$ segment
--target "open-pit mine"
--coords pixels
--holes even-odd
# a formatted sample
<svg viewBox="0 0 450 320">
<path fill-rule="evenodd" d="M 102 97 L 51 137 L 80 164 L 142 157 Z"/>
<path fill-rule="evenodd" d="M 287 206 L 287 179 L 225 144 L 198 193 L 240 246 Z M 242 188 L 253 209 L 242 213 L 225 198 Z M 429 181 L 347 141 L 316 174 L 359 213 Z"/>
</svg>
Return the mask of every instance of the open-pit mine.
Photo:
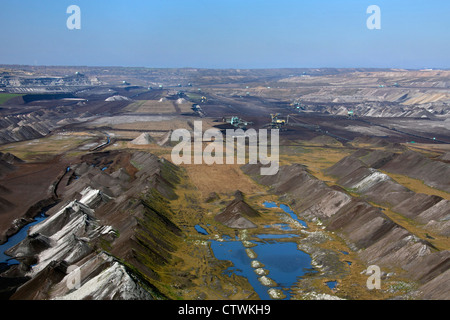
<svg viewBox="0 0 450 320">
<path fill-rule="evenodd" d="M 450 299 L 450 70 L 358 69 L 260 69 L 256 70 L 168 69 L 104 67 L 47 67 L 2 65 L 0 71 L 0 299 L 7 300 L 261 300 L 355 300 L 418 299 L 433 300 Z M 261 174 L 264 163 L 249 163 L 248 139 L 232 148 L 244 148 L 247 161 L 218 164 L 187 162 L 175 164 L 170 155 L 179 142 L 172 134 L 182 128 L 204 151 L 214 140 L 202 135 L 196 142 L 194 130 L 200 122 L 202 133 L 212 128 L 225 135 L 228 129 L 244 134 L 250 130 L 276 130 L 279 134 L 279 169 L 271 174 Z M 224 141 L 221 152 L 230 151 Z"/>
</svg>

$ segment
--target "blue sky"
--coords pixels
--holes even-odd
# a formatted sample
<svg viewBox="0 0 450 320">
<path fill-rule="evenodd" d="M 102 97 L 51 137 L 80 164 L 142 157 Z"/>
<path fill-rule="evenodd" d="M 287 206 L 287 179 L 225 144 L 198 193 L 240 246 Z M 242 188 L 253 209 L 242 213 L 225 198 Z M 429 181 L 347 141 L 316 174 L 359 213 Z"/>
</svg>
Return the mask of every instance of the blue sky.
<svg viewBox="0 0 450 320">
<path fill-rule="evenodd" d="M 255 0 L 93 0 L 0 0 L 0 64 L 63 65 L 166 67 L 235 68 L 318 67 L 387 67 L 410 68 L 450 68 L 450 1 L 443 0 Z M 65 26 L 69 15 L 65 11 L 72 3 L 81 7 L 81 30 L 70 30 Z M 366 13 L 367 6 L 377 4 L 381 10 L 381 30 L 369 30 L 366 26 L 366 21 L 370 15 Z"/>
</svg>

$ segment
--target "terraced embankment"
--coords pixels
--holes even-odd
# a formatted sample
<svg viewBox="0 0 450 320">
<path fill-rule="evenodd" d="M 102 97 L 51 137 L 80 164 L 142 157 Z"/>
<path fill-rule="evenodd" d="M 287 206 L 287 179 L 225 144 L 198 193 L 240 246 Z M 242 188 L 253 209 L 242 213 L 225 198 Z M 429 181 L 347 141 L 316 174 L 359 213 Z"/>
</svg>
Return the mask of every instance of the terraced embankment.
<svg viewBox="0 0 450 320">
<path fill-rule="evenodd" d="M 178 169 L 169 162 L 147 153 L 105 152 L 85 155 L 80 164 L 72 166 L 68 172 L 68 178 L 62 180 L 62 185 L 58 188 L 61 201 L 47 213 L 51 216 L 31 228 L 27 238 L 6 252 L 20 262 L 20 265 L 9 266 L 0 276 L 0 280 L 3 284 L 2 297 L 11 295 L 10 299 L 164 299 L 165 295 L 153 284 L 161 279 L 160 268 L 171 260 L 171 253 L 175 251 L 183 232 L 171 221 L 173 214 L 166 202 L 176 197 L 173 190 L 178 180 L 177 175 Z"/>
<path fill-rule="evenodd" d="M 375 264 L 386 270 L 404 276 L 418 283 L 416 289 L 408 293 L 407 297 L 430 299 L 448 298 L 448 282 L 450 275 L 450 252 L 446 250 L 439 250 L 425 239 L 420 238 L 394 221 L 378 207 L 349 192 L 338 186 L 329 186 L 311 175 L 304 166 L 297 164 L 281 166 L 279 172 L 272 176 L 259 176 L 260 165 L 247 165 L 243 167 L 244 172 L 252 177 L 258 182 L 271 188 L 272 192 L 284 198 L 289 205 L 297 211 L 299 216 L 310 221 L 323 223 L 327 230 L 338 233 L 347 243 L 368 265 Z M 386 184 L 387 179 L 381 178 L 379 173 L 374 174 L 369 168 L 349 166 L 347 162 L 352 158 L 346 158 L 341 163 L 341 175 L 345 177 L 355 171 L 355 176 L 350 185 L 358 191 L 374 191 L 380 182 Z M 379 193 L 387 196 L 386 201 L 395 200 L 409 194 L 403 187 L 390 184 L 381 186 L 383 192 Z M 390 193 L 384 191 L 389 187 L 393 188 Z M 365 176 L 359 171 L 368 171 Z M 396 196 L 392 200 L 389 196 Z"/>
<path fill-rule="evenodd" d="M 444 163 L 431 160 L 415 152 L 409 151 L 398 154 L 382 151 L 365 151 L 361 150 L 345 158 L 326 170 L 327 174 L 337 178 L 337 183 L 352 192 L 359 194 L 369 201 L 373 202 L 414 221 L 430 232 L 446 237 L 450 236 L 450 223 L 448 219 L 450 211 L 449 195 L 445 192 L 439 192 L 446 198 L 433 194 L 417 193 L 407 188 L 389 176 L 389 172 L 401 173 L 416 177 L 425 177 L 428 185 L 438 186 L 446 190 L 448 183 L 446 178 L 450 173 L 450 166 Z"/>
</svg>

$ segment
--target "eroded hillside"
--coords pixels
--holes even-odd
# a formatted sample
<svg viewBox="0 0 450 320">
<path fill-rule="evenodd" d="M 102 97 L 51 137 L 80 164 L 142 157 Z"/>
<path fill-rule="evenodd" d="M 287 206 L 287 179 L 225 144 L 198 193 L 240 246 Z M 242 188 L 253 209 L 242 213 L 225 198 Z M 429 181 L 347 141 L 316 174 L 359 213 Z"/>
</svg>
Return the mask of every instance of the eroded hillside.
<svg viewBox="0 0 450 320">
<path fill-rule="evenodd" d="M 0 292 L 3 299 L 420 299 L 448 299 L 449 263 L 449 187 L 448 71 L 343 69 L 227 70 L 119 68 L 47 68 L 18 66 L 2 70 L 0 104 L 0 240 L 2 247 L 0 269 Z M 170 155 L 177 142 L 170 139 L 174 131 L 181 128 L 193 136 L 200 122 L 204 133 L 207 129 L 280 129 L 280 169 L 274 176 L 262 176 L 259 164 L 172 164 Z M 369 265 L 381 268 L 381 289 L 368 289 Z M 205 138 L 200 143 L 205 148 L 211 141 Z"/>
</svg>

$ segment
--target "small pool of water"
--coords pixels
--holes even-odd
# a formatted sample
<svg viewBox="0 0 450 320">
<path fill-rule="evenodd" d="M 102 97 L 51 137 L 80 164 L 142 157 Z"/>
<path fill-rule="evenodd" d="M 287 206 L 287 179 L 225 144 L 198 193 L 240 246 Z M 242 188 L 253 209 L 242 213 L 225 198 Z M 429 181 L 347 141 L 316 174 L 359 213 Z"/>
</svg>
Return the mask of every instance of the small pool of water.
<svg viewBox="0 0 450 320">
<path fill-rule="evenodd" d="M 296 242 L 286 242 L 270 241 L 271 242 L 249 241 L 256 245 L 251 248 L 257 256 L 252 260 L 247 254 L 246 249 L 240 241 L 220 241 L 210 240 L 211 248 L 216 258 L 220 260 L 230 260 L 234 265 L 223 272 L 229 275 L 233 273 L 247 278 L 250 284 L 261 299 L 266 300 L 272 299 L 267 291 L 271 288 L 282 290 L 286 297 L 286 299 L 290 299 L 290 293 L 289 289 L 298 281 L 300 277 L 309 272 L 314 272 L 311 263 L 311 257 L 305 252 L 298 250 Z M 264 285 L 258 280 L 259 276 L 252 265 L 253 260 L 255 260 L 264 265 L 263 269 L 268 271 L 267 277 L 273 280 L 276 284 L 269 286 Z"/>
<path fill-rule="evenodd" d="M 337 285 L 337 281 L 329 281 L 325 283 L 331 290 L 335 289 Z"/>
<path fill-rule="evenodd" d="M 194 227 L 198 233 L 205 235 L 208 235 L 209 234 L 203 227 L 198 224 L 194 226 Z"/>
<path fill-rule="evenodd" d="M 298 218 L 297 214 L 295 214 L 293 210 L 287 205 L 283 204 L 280 204 L 279 208 L 280 208 L 286 213 L 290 215 L 291 217 L 292 218 L 300 223 L 303 227 L 308 228 L 307 224 L 302 220 Z M 273 202 L 265 201 L 263 204 L 264 207 L 269 208 L 278 208 L 277 204 Z"/>
<path fill-rule="evenodd" d="M 264 207 L 269 208 L 278 208 L 277 204 L 274 202 L 268 201 L 266 201 L 263 203 Z"/>
</svg>

